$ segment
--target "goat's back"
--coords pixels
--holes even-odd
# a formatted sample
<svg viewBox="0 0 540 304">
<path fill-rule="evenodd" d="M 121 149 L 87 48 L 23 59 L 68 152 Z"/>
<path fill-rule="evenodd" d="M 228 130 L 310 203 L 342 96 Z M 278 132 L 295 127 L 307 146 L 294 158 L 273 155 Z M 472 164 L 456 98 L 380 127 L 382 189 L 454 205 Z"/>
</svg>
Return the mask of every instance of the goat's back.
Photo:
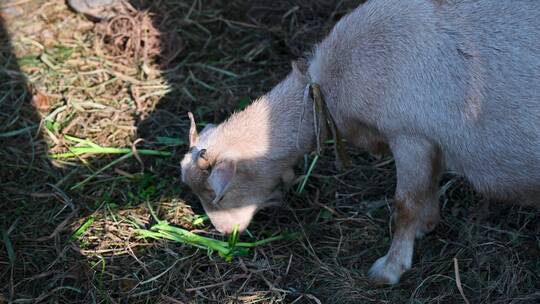
<svg viewBox="0 0 540 304">
<path fill-rule="evenodd" d="M 479 190 L 499 196 L 506 194 L 529 195 L 540 189 L 540 1 L 528 0 L 504 1 L 488 0 L 438 1 L 416 0 L 372 0 L 341 20 L 326 39 L 317 46 L 309 70 L 312 78 L 321 84 L 332 112 L 336 115 L 339 126 L 347 132 L 357 124 L 369 126 L 376 129 L 388 139 L 401 134 L 423 137 L 438 145 L 449 168 L 465 175 Z"/>
</svg>

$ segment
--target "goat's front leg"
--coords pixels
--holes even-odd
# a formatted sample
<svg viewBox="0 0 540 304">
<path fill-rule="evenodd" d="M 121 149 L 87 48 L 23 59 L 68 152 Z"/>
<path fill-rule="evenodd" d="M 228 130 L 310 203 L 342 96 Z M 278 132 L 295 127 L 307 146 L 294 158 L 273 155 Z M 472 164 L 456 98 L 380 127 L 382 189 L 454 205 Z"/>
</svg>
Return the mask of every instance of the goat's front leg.
<svg viewBox="0 0 540 304">
<path fill-rule="evenodd" d="M 386 255 L 378 259 L 369 271 L 370 275 L 376 282 L 390 284 L 397 284 L 402 273 L 411 268 L 414 242 L 415 237 L 420 237 L 434 228 L 439 220 L 439 210 L 437 192 L 441 169 L 440 151 L 435 146 L 424 140 L 414 138 L 400 137 L 389 142 L 395 159 L 397 174 L 397 183 L 395 199 L 394 214 L 395 227 L 390 248 Z"/>
</svg>

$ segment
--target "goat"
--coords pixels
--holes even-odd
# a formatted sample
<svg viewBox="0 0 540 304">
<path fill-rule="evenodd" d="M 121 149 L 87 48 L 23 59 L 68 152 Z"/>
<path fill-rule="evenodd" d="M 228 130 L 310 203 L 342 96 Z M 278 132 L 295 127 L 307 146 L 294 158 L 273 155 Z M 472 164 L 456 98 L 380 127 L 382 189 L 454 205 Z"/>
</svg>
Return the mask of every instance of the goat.
<svg viewBox="0 0 540 304">
<path fill-rule="evenodd" d="M 414 241 L 434 229 L 440 218 L 437 191 L 441 173 L 450 169 L 465 176 L 476 189 L 487 197 L 540 206 L 540 0 L 458 0 L 454 1 L 424 0 L 371 0 L 342 18 L 323 41 L 316 45 L 308 60 L 294 63 L 288 76 L 269 92 L 219 125 L 209 125 L 199 135 L 191 116 L 190 148 L 181 163 L 183 180 L 199 197 L 214 226 L 222 233 L 230 233 L 235 225 L 244 230 L 257 210 L 278 203 L 282 194 L 277 186 L 281 183 L 290 183 L 294 177 L 293 166 L 304 154 L 313 150 L 316 143 L 312 105 L 305 102 L 305 89 L 311 83 L 318 83 L 337 128 L 348 142 L 374 153 L 391 152 L 395 160 L 397 180 L 394 204 L 395 229 L 389 252 L 374 263 L 369 273 L 377 282 L 395 284 L 412 263 Z M 330 135 L 323 125 L 323 134 Z"/>
</svg>

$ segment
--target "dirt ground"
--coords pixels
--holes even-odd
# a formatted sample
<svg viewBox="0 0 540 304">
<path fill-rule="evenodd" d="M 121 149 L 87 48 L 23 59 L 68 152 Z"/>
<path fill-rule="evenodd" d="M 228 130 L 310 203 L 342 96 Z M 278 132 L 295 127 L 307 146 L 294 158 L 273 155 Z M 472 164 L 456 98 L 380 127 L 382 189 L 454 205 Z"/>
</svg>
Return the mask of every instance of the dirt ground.
<svg viewBox="0 0 540 304">
<path fill-rule="evenodd" d="M 413 267 L 397 286 L 373 286 L 365 276 L 370 266 L 389 246 L 392 228 L 389 220 L 395 180 L 393 160 L 389 157 L 378 159 L 350 148 L 356 166 L 340 173 L 333 166 L 333 156 L 327 151 L 309 179 L 304 193 L 289 192 L 285 206 L 261 211 L 249 228 L 252 236 L 242 235 L 242 240 L 259 239 L 286 231 L 297 231 L 301 237 L 257 247 L 250 255 L 227 262 L 215 254 L 183 244 L 135 238 L 134 230 L 150 224 L 149 205 L 172 224 L 220 239 L 209 223 L 195 228 L 191 219 L 203 212 L 198 200 L 179 179 L 179 161 L 187 147 L 188 111 L 193 111 L 199 123 L 219 122 L 271 88 L 290 71 L 290 61 L 308 53 L 312 44 L 323 37 L 338 19 L 362 1 L 236 1 L 175 1 L 171 0 L 131 1 L 132 8 L 121 9 L 117 18 L 97 23 L 70 11 L 62 0 L 3 0 L 0 21 L 0 303 L 468 303 L 540 303 L 540 212 L 518 206 L 485 204 L 465 181 L 448 173 L 441 184 L 442 222 L 435 231 L 417 243 Z M 83 154 L 76 157 L 53 158 L 60 153 L 73 151 L 78 144 L 71 137 L 87 140 L 103 147 L 127 148 L 128 152 L 146 149 L 168 153 L 172 156 L 128 154 Z M 311 155 L 295 169 L 299 175 L 305 174 Z"/>
</svg>

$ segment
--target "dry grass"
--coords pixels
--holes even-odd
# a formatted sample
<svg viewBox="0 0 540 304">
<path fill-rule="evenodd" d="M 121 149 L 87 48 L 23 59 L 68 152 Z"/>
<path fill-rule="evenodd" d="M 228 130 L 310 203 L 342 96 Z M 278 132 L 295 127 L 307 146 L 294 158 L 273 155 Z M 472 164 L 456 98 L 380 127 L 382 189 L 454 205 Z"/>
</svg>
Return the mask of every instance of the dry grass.
<svg viewBox="0 0 540 304">
<path fill-rule="evenodd" d="M 377 160 L 351 150 L 357 166 L 346 172 L 335 172 L 330 154 L 319 163 L 302 196 L 291 193 L 286 207 L 263 211 L 249 229 L 258 238 L 289 230 L 301 231 L 302 237 L 295 241 L 281 242 L 257 248 L 251 256 L 228 263 L 201 250 L 174 243 L 136 240 L 132 230 L 147 225 L 151 218 L 144 203 L 150 202 L 162 217 L 187 229 L 200 229 L 203 234 L 215 234 L 211 226 L 192 227 L 193 214 L 203 213 L 196 199 L 178 179 L 179 158 L 186 147 L 188 110 L 194 111 L 200 122 L 218 122 L 276 84 L 289 70 L 289 61 L 309 51 L 309 45 L 324 35 L 336 20 L 356 4 L 351 1 L 132 1 L 136 10 L 126 9 L 123 16 L 97 25 L 67 10 L 62 0 L 8 1 L 2 12 L 0 72 L 0 200 L 2 208 L 0 215 L 0 303 L 372 303 L 465 303 L 456 283 L 456 271 L 464 294 L 471 303 L 538 303 L 540 299 L 540 230 L 538 211 L 514 206 L 479 207 L 480 198 L 461 179 L 448 175 L 442 186 L 443 221 L 435 231 L 418 243 L 413 267 L 395 287 L 374 287 L 365 279 L 369 265 L 387 249 L 390 239 L 388 219 L 395 180 L 392 159 Z M 87 139 L 104 146 L 148 148 L 173 152 L 173 157 L 131 157 L 99 173 L 100 169 L 118 159 L 118 155 L 87 156 L 66 160 L 51 160 L 49 153 L 66 152 L 74 144 L 65 140 L 65 134 Z M 83 224 L 89 224 L 76 238 L 71 235 Z M 94 174 L 82 187 L 72 187 Z M 298 165 L 298 173 L 304 172 L 306 164 Z"/>
</svg>

